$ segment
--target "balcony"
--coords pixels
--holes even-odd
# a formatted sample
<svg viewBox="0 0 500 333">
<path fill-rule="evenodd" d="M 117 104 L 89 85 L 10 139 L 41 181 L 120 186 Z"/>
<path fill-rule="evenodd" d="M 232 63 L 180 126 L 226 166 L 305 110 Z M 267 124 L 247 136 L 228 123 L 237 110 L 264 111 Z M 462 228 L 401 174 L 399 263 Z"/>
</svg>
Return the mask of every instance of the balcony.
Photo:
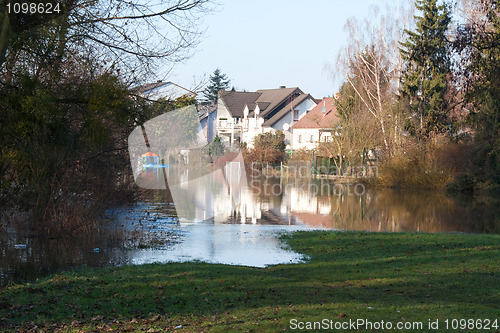
<svg viewBox="0 0 500 333">
<path fill-rule="evenodd" d="M 225 119 L 222 119 L 218 120 L 217 125 L 217 130 L 220 132 L 228 132 L 239 131 L 243 128 L 246 128 L 245 123 L 244 121 L 236 118 L 234 118 L 229 120 Z"/>
</svg>

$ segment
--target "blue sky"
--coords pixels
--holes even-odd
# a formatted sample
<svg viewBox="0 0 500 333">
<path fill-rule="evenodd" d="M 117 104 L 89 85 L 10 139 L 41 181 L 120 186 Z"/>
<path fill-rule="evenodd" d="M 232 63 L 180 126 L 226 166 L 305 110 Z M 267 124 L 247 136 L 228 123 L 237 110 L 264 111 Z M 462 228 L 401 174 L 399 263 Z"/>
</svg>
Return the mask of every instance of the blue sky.
<svg viewBox="0 0 500 333">
<path fill-rule="evenodd" d="M 325 65 L 329 63 L 334 64 L 338 51 L 347 43 L 343 29 L 345 23 L 348 18 L 355 17 L 361 20 L 367 18 L 374 4 L 384 9 L 387 1 L 367 0 L 340 1 L 336 0 L 221 0 L 221 5 L 217 11 L 205 17 L 202 23 L 207 29 L 206 34 L 191 58 L 175 66 L 166 79 L 175 82 L 188 88 L 192 87 L 195 77 L 198 81 L 205 73 L 207 77 L 217 68 L 227 75 L 234 87 L 238 90 L 254 91 L 258 89 L 277 88 L 282 85 L 289 87 L 298 86 L 305 92 L 316 98 L 332 95 L 338 90 L 339 82 L 333 80 L 325 69 Z M 390 1 L 391 6 L 399 2 L 406 4 L 406 0 Z"/>
</svg>

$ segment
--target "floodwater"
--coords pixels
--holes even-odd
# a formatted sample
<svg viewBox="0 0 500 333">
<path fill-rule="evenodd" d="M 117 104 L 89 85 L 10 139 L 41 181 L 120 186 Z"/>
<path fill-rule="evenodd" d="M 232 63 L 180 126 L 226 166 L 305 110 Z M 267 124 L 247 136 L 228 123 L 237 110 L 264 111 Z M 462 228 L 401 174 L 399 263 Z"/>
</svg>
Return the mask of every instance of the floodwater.
<svg viewBox="0 0 500 333">
<path fill-rule="evenodd" d="M 500 207 L 495 199 L 452 198 L 440 192 L 368 189 L 360 184 L 336 184 L 326 180 L 288 180 L 280 178 L 262 179 L 250 179 L 246 186 L 214 191 L 213 182 L 205 186 L 197 184 L 196 193 L 183 193 L 183 198 L 190 198 L 189 205 L 179 202 L 173 203 L 172 196 L 166 190 L 151 191 L 147 197 L 132 206 L 110 209 L 107 215 L 110 225 L 98 235 L 82 238 L 43 239 L 11 227 L 4 228 L 0 237 L 0 287 L 12 282 L 29 281 L 60 270 L 84 266 L 98 266 L 136 264 L 159 262 L 199 261 L 260 267 L 284 263 L 294 263 L 306 259 L 302 255 L 284 247 L 278 238 L 280 233 L 300 230 L 323 229 L 383 232 L 421 232 L 500 233 Z"/>
</svg>

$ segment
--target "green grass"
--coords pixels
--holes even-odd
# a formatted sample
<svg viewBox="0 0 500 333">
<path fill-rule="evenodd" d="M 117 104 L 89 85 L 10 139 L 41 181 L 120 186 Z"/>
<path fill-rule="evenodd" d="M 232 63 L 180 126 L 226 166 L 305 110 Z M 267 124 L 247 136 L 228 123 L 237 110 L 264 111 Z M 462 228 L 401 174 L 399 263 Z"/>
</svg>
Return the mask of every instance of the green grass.
<svg viewBox="0 0 500 333">
<path fill-rule="evenodd" d="M 264 269 L 201 263 L 179 263 L 87 269 L 59 274 L 33 283 L 13 286 L 0 291 L 0 330 L 5 331 L 118 331 L 157 332 L 161 331 L 192 332 L 204 331 L 223 332 L 273 332 L 289 329 L 291 319 L 295 318 L 299 321 L 355 321 L 361 318 L 377 321 L 405 322 L 422 321 L 425 332 L 429 319 L 440 320 L 440 331 L 444 332 L 444 319 L 500 319 L 500 235 L 355 233 L 351 232 L 300 232 L 282 237 L 294 250 L 309 255 L 308 263 L 274 266 Z"/>
</svg>

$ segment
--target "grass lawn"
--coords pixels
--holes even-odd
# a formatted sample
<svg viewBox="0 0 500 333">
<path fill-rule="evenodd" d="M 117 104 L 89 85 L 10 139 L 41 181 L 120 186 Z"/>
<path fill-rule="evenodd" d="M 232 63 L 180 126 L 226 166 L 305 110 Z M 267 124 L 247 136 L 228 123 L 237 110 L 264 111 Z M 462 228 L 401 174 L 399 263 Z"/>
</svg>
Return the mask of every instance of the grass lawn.
<svg viewBox="0 0 500 333">
<path fill-rule="evenodd" d="M 500 299 L 500 235 L 477 235 L 449 234 L 329 232 L 313 231 L 285 235 L 281 238 L 294 250 L 309 255 L 308 263 L 272 266 L 264 269 L 201 263 L 179 263 L 87 269 L 59 274 L 30 284 L 16 285 L 0 290 L 0 331 L 32 331 L 105 332 L 109 331 L 152 332 L 168 331 L 183 332 L 273 332 L 308 326 L 307 322 L 321 321 L 333 326 L 365 319 L 364 325 L 346 327 L 337 331 L 386 331 L 389 323 L 395 328 L 398 322 L 408 325 L 422 321 L 422 328 L 417 327 L 403 332 L 462 332 L 464 323 L 456 320 L 473 318 L 475 322 L 466 322 L 465 331 L 492 332 L 500 331 Z M 428 329 L 429 321 L 439 324 L 439 330 Z M 490 330 L 478 329 L 480 323 L 490 326 Z"/>
</svg>

